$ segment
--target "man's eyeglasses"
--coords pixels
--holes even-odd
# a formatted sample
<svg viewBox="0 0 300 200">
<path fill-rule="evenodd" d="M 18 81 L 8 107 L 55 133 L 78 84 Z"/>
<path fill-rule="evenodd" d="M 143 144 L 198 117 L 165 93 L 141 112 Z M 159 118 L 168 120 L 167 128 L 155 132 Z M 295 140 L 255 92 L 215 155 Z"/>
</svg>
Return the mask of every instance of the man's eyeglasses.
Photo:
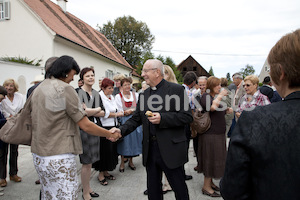
<svg viewBox="0 0 300 200">
<path fill-rule="evenodd" d="M 152 68 L 148 69 L 143 69 L 142 72 L 146 73 L 150 71 L 151 70 L 156 70 L 158 68 Z"/>
<path fill-rule="evenodd" d="M 252 85 L 250 84 L 244 84 L 243 87 L 250 87 Z"/>
</svg>

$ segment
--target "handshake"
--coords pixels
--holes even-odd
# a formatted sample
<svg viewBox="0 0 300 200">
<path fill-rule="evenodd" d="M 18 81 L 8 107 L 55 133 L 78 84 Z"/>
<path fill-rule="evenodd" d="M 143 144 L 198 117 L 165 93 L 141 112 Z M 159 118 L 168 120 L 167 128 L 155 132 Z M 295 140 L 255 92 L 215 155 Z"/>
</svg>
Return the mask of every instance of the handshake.
<svg viewBox="0 0 300 200">
<path fill-rule="evenodd" d="M 122 137 L 121 132 L 121 130 L 115 127 L 112 128 L 108 131 L 112 134 L 111 135 L 110 137 L 107 137 L 107 139 L 113 142 L 115 142 Z"/>
</svg>

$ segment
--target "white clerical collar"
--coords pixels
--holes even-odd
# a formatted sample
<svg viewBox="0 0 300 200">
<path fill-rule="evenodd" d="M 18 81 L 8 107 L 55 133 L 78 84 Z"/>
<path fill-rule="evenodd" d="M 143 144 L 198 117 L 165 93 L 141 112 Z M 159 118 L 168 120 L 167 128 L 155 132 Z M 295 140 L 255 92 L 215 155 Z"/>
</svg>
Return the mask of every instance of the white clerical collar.
<svg viewBox="0 0 300 200">
<path fill-rule="evenodd" d="M 151 87 L 152 90 L 156 90 L 158 89 L 154 86 L 155 87 Z"/>
</svg>

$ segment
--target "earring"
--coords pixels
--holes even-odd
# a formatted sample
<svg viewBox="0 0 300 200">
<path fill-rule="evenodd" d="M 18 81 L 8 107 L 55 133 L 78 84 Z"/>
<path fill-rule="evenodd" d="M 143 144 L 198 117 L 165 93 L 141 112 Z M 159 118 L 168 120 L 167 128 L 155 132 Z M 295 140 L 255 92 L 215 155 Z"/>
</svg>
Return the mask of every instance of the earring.
<svg viewBox="0 0 300 200">
<path fill-rule="evenodd" d="M 67 78 L 68 77 L 68 73 L 65 77 Z"/>
</svg>

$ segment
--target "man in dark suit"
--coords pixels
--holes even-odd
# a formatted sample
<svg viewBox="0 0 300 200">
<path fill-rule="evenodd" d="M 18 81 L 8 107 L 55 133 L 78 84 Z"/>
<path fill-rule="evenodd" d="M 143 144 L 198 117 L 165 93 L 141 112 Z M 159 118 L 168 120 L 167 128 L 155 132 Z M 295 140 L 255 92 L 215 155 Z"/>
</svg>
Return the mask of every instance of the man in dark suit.
<svg viewBox="0 0 300 200">
<path fill-rule="evenodd" d="M 244 111 L 239 119 L 231 137 L 227 158 L 224 177 L 222 179 L 220 184 L 222 197 L 226 200 L 244 199 L 267 200 L 300 200 L 299 184 L 300 170 L 300 158 L 299 154 L 300 150 L 300 82 L 300 28 L 294 32 L 289 34 L 281 38 L 271 50 L 268 57 L 268 62 L 270 66 L 270 75 L 273 83 L 283 100 L 266 106 L 258 106 L 252 111 Z"/>
<path fill-rule="evenodd" d="M 266 76 L 263 81 L 263 86 L 262 86 L 259 88 L 260 92 L 268 97 L 271 103 L 277 102 L 282 100 L 281 99 L 281 98 L 276 90 L 273 90 L 271 81 L 270 76 Z"/>
<path fill-rule="evenodd" d="M 168 180 L 175 194 L 176 200 L 185 200 L 189 199 L 188 189 L 185 180 L 183 165 L 188 161 L 187 152 L 187 139 L 184 130 L 184 125 L 191 123 L 193 119 L 189 105 L 188 99 L 185 93 L 184 89 L 181 85 L 168 82 L 163 79 L 163 63 L 157 59 L 152 59 L 146 61 L 143 67 L 142 74 L 146 82 L 150 87 L 140 94 L 136 110 L 131 118 L 123 125 L 119 128 L 123 137 L 127 135 L 142 124 L 143 126 L 143 163 L 146 167 L 147 177 L 148 198 L 154 200 L 163 199 L 162 186 L 162 170 L 166 175 Z M 149 117 L 145 115 L 146 111 L 152 111 L 153 116 Z"/>
</svg>

